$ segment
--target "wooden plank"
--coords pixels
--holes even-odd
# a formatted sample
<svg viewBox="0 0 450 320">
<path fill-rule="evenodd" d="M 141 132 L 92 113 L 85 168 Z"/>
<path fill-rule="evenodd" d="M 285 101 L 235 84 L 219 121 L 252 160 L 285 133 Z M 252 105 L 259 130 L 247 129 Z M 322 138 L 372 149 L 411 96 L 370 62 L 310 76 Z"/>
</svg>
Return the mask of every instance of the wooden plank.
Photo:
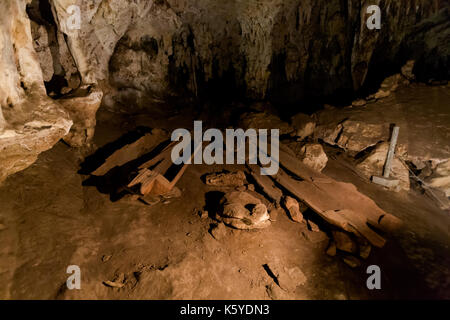
<svg viewBox="0 0 450 320">
<path fill-rule="evenodd" d="M 276 181 L 328 222 L 350 232 L 354 229 L 371 243 L 375 246 L 380 247 L 384 246 L 385 240 L 374 231 L 368 227 L 367 222 L 379 229 L 383 230 L 385 226 L 379 222 L 386 218 L 398 224 L 401 223 L 399 219 L 387 213 L 377 206 L 373 200 L 358 192 L 355 186 L 349 183 L 339 182 L 321 173 L 320 179 L 314 180 L 313 176 L 309 174 L 310 170 L 305 173 L 301 173 L 303 177 L 312 177 L 311 181 L 306 180 L 298 181 L 294 179 L 281 169 L 278 174 L 274 177 Z"/>
<path fill-rule="evenodd" d="M 143 136 L 134 142 L 126 145 L 109 156 L 102 165 L 90 174 L 97 176 L 102 176 L 115 167 L 123 165 L 130 161 L 134 160 L 151 151 L 160 143 L 167 137 L 159 131 L 161 130 L 155 131 L 155 128 L 152 133 L 148 133 Z"/>
<path fill-rule="evenodd" d="M 253 165 L 249 164 L 248 167 L 250 169 L 252 177 L 253 177 L 257 184 L 270 199 L 278 203 L 280 203 L 283 195 L 282 191 L 274 185 L 272 179 L 267 176 L 261 175 L 260 172 L 260 167 L 257 165 Z"/>
</svg>

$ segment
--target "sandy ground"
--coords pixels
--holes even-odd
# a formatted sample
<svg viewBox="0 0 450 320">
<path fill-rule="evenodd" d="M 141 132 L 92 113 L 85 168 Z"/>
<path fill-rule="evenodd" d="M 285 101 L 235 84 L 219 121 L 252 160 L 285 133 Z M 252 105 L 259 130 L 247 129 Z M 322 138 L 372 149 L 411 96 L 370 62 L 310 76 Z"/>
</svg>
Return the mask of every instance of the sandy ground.
<svg viewBox="0 0 450 320">
<path fill-rule="evenodd" d="M 352 269 L 343 262 L 340 256 L 332 257 L 325 254 L 328 243 L 327 234 L 309 231 L 306 225 L 293 222 L 284 214 L 279 214 L 269 228 L 257 231 L 243 231 L 230 229 L 217 241 L 209 232 L 213 219 L 200 217 L 197 212 L 224 190 L 205 185 L 200 178 L 206 173 L 224 170 L 237 170 L 240 166 L 191 166 L 177 185 L 182 190 L 182 197 L 152 206 L 126 198 L 116 201 L 97 187 L 86 185 L 87 176 L 77 173 L 85 151 L 72 149 L 60 142 L 51 150 L 40 155 L 38 161 L 29 168 L 10 177 L 0 188 L 0 258 L 0 299 L 172 299 L 363 299 L 450 298 L 450 224 L 449 213 L 440 210 L 430 199 L 416 191 L 391 193 L 361 178 L 351 170 L 351 161 L 331 148 L 326 149 L 330 159 L 324 172 L 336 179 L 354 183 L 361 192 L 373 198 L 380 207 L 405 221 L 402 230 L 395 234 L 386 235 L 388 242 L 384 248 L 374 250 L 361 267 Z M 115 140 L 136 126 L 161 127 L 163 121 L 147 116 L 124 119 L 106 112 L 100 112 L 95 142 L 97 148 Z M 307 278 L 306 283 L 289 292 L 281 290 L 264 268 L 266 264 L 299 267 Z M 373 264 L 380 266 L 382 274 L 382 290 L 368 290 L 366 286 L 366 267 Z M 77 264 L 81 269 L 81 290 L 66 290 L 66 267 Z M 189 117 L 179 115 L 166 120 L 164 128 L 169 130 L 192 123 Z M 113 288 L 103 285 L 104 281 L 117 279 L 123 273 L 125 285 L 121 288 Z"/>
</svg>

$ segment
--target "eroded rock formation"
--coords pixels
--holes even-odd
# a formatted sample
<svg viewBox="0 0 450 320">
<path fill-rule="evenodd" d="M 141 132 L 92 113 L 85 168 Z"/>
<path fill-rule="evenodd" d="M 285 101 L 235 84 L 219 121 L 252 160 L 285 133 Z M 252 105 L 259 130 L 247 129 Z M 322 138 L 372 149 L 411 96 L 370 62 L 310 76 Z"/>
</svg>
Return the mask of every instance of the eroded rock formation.
<svg viewBox="0 0 450 320">
<path fill-rule="evenodd" d="M 44 85 L 43 74 L 38 60 L 38 56 L 33 47 L 33 38 L 31 32 L 30 21 L 25 11 L 26 2 L 22 0 L 3 1 L 0 5 L 0 67 L 2 71 L 0 75 L 0 183 L 6 176 L 26 168 L 36 160 L 38 154 L 49 149 L 60 139 L 67 134 L 72 124 L 68 115 L 60 105 L 48 97 Z"/>
</svg>

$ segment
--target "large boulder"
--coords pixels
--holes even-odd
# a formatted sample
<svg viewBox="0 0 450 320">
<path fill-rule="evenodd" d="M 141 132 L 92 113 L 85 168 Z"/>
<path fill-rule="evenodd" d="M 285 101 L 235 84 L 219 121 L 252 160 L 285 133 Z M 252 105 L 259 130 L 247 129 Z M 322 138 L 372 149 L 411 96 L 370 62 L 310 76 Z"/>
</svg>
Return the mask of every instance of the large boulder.
<svg viewBox="0 0 450 320">
<path fill-rule="evenodd" d="M 385 141 L 389 140 L 390 134 L 390 124 L 386 122 L 371 123 L 366 121 L 348 119 L 339 123 L 335 123 L 319 126 L 315 132 L 315 137 L 321 139 L 328 144 L 335 145 L 345 150 L 351 155 L 355 155 L 364 150 L 375 145 L 381 141 Z"/>
</svg>

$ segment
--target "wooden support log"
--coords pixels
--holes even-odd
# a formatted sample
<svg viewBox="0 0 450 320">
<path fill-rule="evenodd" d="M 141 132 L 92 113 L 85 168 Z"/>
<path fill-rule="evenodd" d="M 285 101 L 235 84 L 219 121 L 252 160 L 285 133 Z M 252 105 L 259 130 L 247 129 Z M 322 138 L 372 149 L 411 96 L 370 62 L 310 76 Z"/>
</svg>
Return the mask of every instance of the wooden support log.
<svg viewBox="0 0 450 320">
<path fill-rule="evenodd" d="M 130 161 L 134 160 L 147 153 L 153 150 L 157 145 L 163 141 L 166 137 L 162 130 L 154 129 L 153 128 L 152 133 L 148 133 L 143 136 L 134 142 L 126 145 L 109 156 L 101 166 L 90 174 L 97 176 L 102 176 L 115 167 L 121 166 Z"/>
</svg>

